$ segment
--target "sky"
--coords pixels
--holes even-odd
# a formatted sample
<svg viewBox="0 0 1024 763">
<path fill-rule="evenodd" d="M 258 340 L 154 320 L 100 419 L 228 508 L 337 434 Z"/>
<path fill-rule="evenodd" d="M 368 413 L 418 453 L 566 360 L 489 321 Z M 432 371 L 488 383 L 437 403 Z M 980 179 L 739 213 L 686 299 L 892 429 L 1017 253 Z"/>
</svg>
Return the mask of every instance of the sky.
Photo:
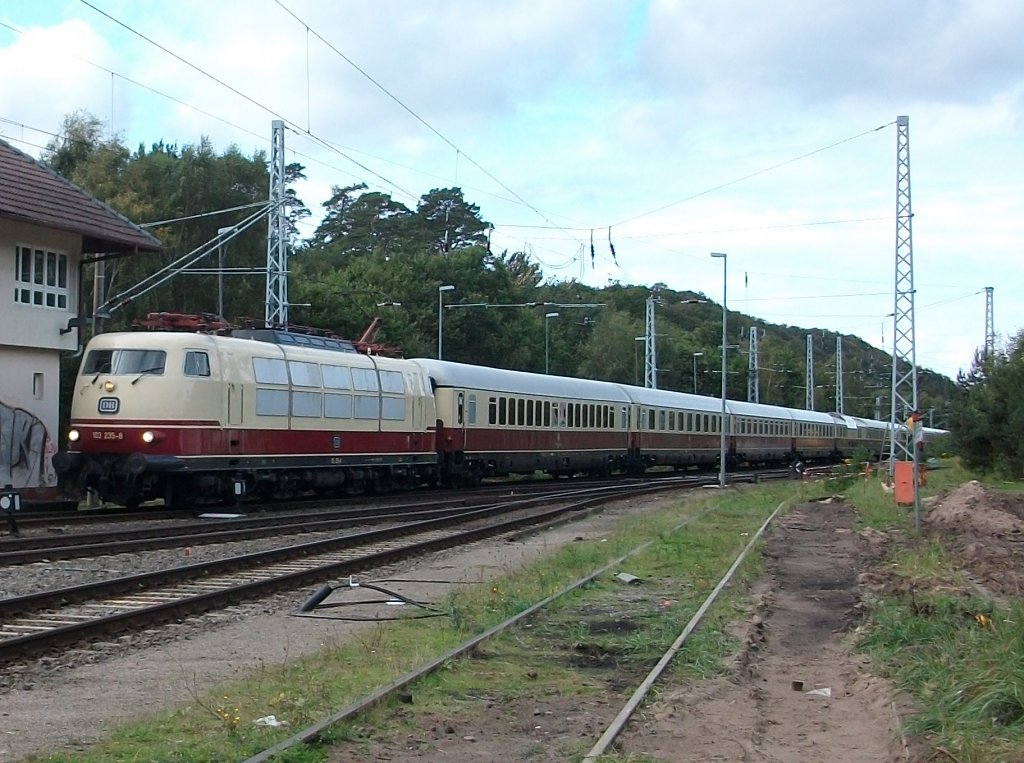
<svg viewBox="0 0 1024 763">
<path fill-rule="evenodd" d="M 272 120 L 286 121 L 286 159 L 307 167 L 297 193 L 316 214 L 334 187 L 362 182 L 412 207 L 431 189 L 458 186 L 493 226 L 492 250 L 528 251 L 549 280 L 576 280 L 598 288 L 614 282 L 697 291 L 728 307 L 774 323 L 853 334 L 892 353 L 896 253 L 897 116 L 908 115 L 917 364 L 955 378 L 985 341 L 985 287 L 994 287 L 994 325 L 1000 343 L 1024 328 L 1024 257 L 1024 48 L 1024 4 L 1016 0 L 862 0 L 856 3 L 646 0 L 498 0 L 494 2 L 307 0 L 6 0 L 0 9 L 0 136 L 36 157 L 71 111 L 88 110 L 130 147 L 162 141 L 184 145 L 208 136 L 217 150 L 269 151 Z"/>
</svg>

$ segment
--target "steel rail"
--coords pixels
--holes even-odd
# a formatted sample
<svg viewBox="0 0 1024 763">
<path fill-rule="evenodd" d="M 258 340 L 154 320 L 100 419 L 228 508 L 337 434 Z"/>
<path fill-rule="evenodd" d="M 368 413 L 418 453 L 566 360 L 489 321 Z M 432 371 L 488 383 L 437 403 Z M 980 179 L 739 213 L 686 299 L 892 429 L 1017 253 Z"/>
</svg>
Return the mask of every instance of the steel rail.
<svg viewBox="0 0 1024 763">
<path fill-rule="evenodd" d="M 731 579 L 754 545 L 777 515 L 792 499 L 787 499 L 780 504 L 763 523 L 734 561 L 728 570 L 693 616 L 673 643 L 629 699 L 603 734 L 583 759 L 581 763 L 594 763 L 599 756 L 603 754 L 617 737 L 636 709 L 645 698 L 665 669 L 703 618 L 705 614 Z"/>
<path fill-rule="evenodd" d="M 297 745 L 315 741 L 324 731 L 369 709 L 400 690 L 446 665 L 453 659 L 470 653 L 482 643 L 499 634 L 566 595 L 588 584 L 625 561 L 650 547 L 656 541 L 652 540 L 647 541 L 517 614 L 499 623 L 396 679 L 326 718 L 299 731 L 287 738 L 253 756 L 246 759 L 241 763 L 266 763 L 279 753 Z M 672 527 L 669 533 L 673 533 L 713 511 L 712 507 L 707 508 Z"/>
</svg>

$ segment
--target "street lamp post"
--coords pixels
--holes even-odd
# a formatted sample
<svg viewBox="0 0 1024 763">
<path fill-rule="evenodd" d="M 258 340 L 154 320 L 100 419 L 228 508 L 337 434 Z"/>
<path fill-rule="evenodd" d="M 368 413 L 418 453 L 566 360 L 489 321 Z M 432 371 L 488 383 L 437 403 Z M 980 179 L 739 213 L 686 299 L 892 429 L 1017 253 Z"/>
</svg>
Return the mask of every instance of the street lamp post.
<svg viewBox="0 0 1024 763">
<path fill-rule="evenodd" d="M 646 342 L 647 337 L 645 336 L 634 337 L 634 386 L 639 386 L 638 371 L 638 342 Z"/>
<path fill-rule="evenodd" d="M 545 314 L 545 374 L 549 374 L 549 319 L 559 317 L 559 312 L 550 312 Z"/>
<path fill-rule="evenodd" d="M 439 296 L 438 317 L 438 336 L 437 357 L 440 361 L 443 356 L 442 352 L 443 344 L 443 292 L 455 290 L 455 285 L 448 285 L 442 285 L 438 287 Z"/>
<path fill-rule="evenodd" d="M 727 341 L 727 253 L 712 252 L 710 257 L 723 259 L 723 291 L 722 314 L 722 343 L 721 352 L 722 356 L 721 379 L 721 412 L 720 435 L 720 456 L 719 487 L 724 489 L 726 482 L 726 436 L 727 416 L 726 411 L 727 389 L 726 359 Z"/>
<path fill-rule="evenodd" d="M 705 354 L 702 352 L 693 352 L 693 393 L 696 394 L 698 393 L 697 384 L 697 358 L 702 356 Z"/>
</svg>

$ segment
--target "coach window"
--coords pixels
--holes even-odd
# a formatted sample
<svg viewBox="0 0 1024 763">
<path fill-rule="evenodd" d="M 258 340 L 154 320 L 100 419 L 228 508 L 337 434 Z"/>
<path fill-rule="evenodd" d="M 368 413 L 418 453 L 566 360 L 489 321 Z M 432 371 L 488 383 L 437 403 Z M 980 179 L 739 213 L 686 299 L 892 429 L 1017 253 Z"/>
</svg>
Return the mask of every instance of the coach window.
<svg viewBox="0 0 1024 763">
<path fill-rule="evenodd" d="M 257 388 L 255 406 L 257 415 L 264 416 L 287 416 L 289 409 L 289 394 L 287 390 Z"/>
<path fill-rule="evenodd" d="M 517 417 L 515 423 L 521 426 L 525 425 L 526 419 L 525 415 L 526 403 L 525 399 L 519 399 L 517 403 Z"/>
<path fill-rule="evenodd" d="M 490 397 L 488 406 L 489 416 L 489 424 L 493 425 L 497 424 L 497 419 L 498 403 L 496 397 Z"/>
<path fill-rule="evenodd" d="M 253 364 L 255 379 L 259 383 L 288 385 L 288 380 L 287 367 L 284 360 L 271 358 L 253 357 Z"/>
<path fill-rule="evenodd" d="M 352 396 L 347 394 L 334 394 L 328 393 L 324 395 L 324 416 L 328 418 L 343 418 L 348 419 L 352 417 Z"/>
<path fill-rule="evenodd" d="M 315 418 L 320 418 L 322 410 L 321 393 L 315 392 L 292 391 L 291 408 L 292 415 L 296 417 Z"/>
<path fill-rule="evenodd" d="M 507 421 L 507 413 L 508 401 L 505 397 L 498 398 L 498 425 L 506 425 Z"/>
<path fill-rule="evenodd" d="M 294 386 L 311 387 L 321 387 L 320 373 L 318 364 L 314 363 L 297 361 L 289 361 L 288 364 L 292 383 Z"/>
<path fill-rule="evenodd" d="M 349 368 L 340 366 L 330 365 L 322 365 L 321 369 L 324 387 L 334 389 L 351 389 L 352 386 Z"/>
<path fill-rule="evenodd" d="M 542 421 L 544 427 L 550 427 L 550 401 L 543 401 L 542 406 L 542 414 L 543 416 Z"/>
<path fill-rule="evenodd" d="M 210 369 L 208 353 L 200 351 L 186 351 L 184 365 L 184 376 L 206 377 L 210 377 Z"/>
<path fill-rule="evenodd" d="M 526 412 L 526 425 L 530 427 L 535 426 L 535 401 L 531 399 L 527 401 Z"/>
<path fill-rule="evenodd" d="M 367 420 L 376 419 L 380 419 L 380 398 L 376 396 L 362 395 L 355 395 L 355 418 Z"/>
<path fill-rule="evenodd" d="M 472 425 L 476 425 L 476 418 L 477 398 L 475 394 L 469 394 L 468 398 L 466 415 L 468 424 Z"/>
<path fill-rule="evenodd" d="M 464 392 L 459 392 L 456 397 L 457 423 L 460 426 L 464 424 Z"/>
<path fill-rule="evenodd" d="M 381 370 L 380 375 L 381 391 L 397 394 L 404 394 L 406 390 L 404 378 L 399 371 Z"/>
<path fill-rule="evenodd" d="M 381 418 L 385 420 L 398 421 L 405 421 L 407 413 L 407 402 L 404 397 L 396 396 L 385 396 L 381 398 Z"/>
<path fill-rule="evenodd" d="M 355 390 L 376 392 L 380 389 L 376 370 L 367 368 L 352 368 L 352 374 Z"/>
</svg>

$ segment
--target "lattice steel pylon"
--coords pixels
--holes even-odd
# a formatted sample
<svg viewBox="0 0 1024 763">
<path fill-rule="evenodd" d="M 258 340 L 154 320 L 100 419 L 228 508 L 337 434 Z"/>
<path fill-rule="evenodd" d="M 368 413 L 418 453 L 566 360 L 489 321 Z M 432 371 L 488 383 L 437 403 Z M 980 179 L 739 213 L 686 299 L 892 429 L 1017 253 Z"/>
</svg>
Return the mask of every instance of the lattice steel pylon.
<svg viewBox="0 0 1024 763">
<path fill-rule="evenodd" d="M 994 287 L 989 286 L 984 288 L 986 300 L 985 309 L 985 335 L 984 352 L 986 359 L 992 356 L 995 350 L 994 308 L 993 304 L 994 292 Z"/>
<path fill-rule="evenodd" d="M 645 387 L 657 390 L 657 350 L 656 341 L 655 306 L 658 298 L 653 295 L 647 299 L 646 306 L 645 358 Z"/>
<path fill-rule="evenodd" d="M 835 389 L 836 413 L 844 414 L 843 364 L 842 336 L 837 334 L 836 341 L 836 370 Z"/>
<path fill-rule="evenodd" d="M 806 360 L 805 387 L 806 391 L 805 398 L 805 409 L 811 411 L 815 410 L 814 403 L 814 378 L 813 355 L 813 335 L 809 333 L 806 337 Z"/>
<path fill-rule="evenodd" d="M 281 326 L 286 328 L 288 324 L 288 261 L 286 212 L 284 204 L 285 198 L 285 178 L 284 121 L 274 120 L 272 124 L 272 146 L 270 162 L 269 213 L 267 243 L 267 268 L 265 322 L 269 326 Z"/>
<path fill-rule="evenodd" d="M 748 402 L 759 403 L 759 370 L 758 347 L 758 328 L 752 325 L 749 330 L 749 342 L 747 398 Z"/>
<path fill-rule="evenodd" d="M 894 476 L 896 459 L 914 460 L 914 446 L 912 438 L 899 436 L 900 427 L 918 407 L 918 397 L 914 314 L 914 301 L 915 295 L 913 265 L 911 188 L 909 134 L 909 116 L 898 116 L 897 121 L 897 187 L 895 280 L 890 431 L 890 456 L 889 475 Z"/>
</svg>

